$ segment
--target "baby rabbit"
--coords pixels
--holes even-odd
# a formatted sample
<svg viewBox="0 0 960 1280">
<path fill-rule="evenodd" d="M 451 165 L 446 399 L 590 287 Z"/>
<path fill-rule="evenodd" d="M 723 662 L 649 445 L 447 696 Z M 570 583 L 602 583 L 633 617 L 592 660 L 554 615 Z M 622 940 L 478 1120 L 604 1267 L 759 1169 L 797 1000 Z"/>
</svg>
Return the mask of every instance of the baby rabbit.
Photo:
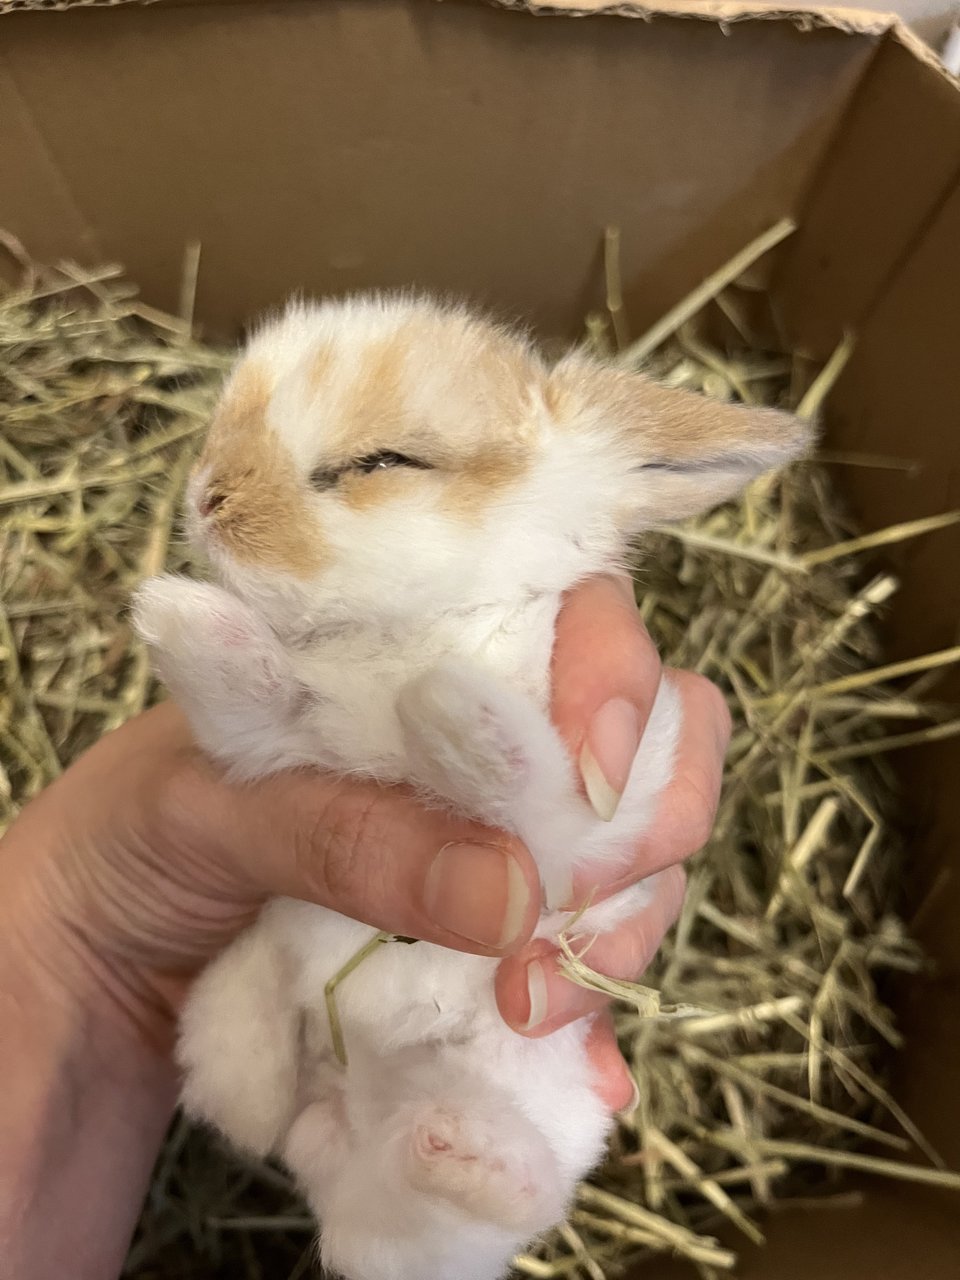
<svg viewBox="0 0 960 1280">
<path fill-rule="evenodd" d="M 622 564 L 629 540 L 652 522 L 683 517 L 730 497 L 755 475 L 798 456 L 808 442 L 806 426 L 775 411 L 726 406 L 572 354 L 549 368 L 525 339 L 456 307 L 407 296 L 363 296 L 290 309 L 255 334 L 227 383 L 187 495 L 190 535 L 212 564 L 219 586 L 167 576 L 143 584 L 136 599 L 135 621 L 168 688 L 187 712 L 199 742 L 241 779 L 305 764 L 415 785 L 427 799 L 519 835 L 537 859 L 546 895 L 539 935 L 554 938 L 567 919 L 575 867 L 625 865 L 671 772 L 680 712 L 672 686 L 664 680 L 621 802 L 585 760 L 586 800 L 547 713 L 550 652 L 561 594 L 584 577 Z M 542 1039 L 521 1038 L 501 1022 L 492 990 L 496 961 L 422 943 L 381 945 L 339 986 L 336 997 L 349 1059 L 346 1070 L 336 1061 L 324 999 L 325 984 L 373 937 L 371 928 L 310 904 L 278 899 L 198 980 L 184 1012 L 179 1049 L 185 1107 L 250 1153 L 284 1159 L 322 1223 L 322 1261 L 348 1280 L 496 1280 L 528 1239 L 562 1219 L 577 1183 L 601 1157 L 610 1122 L 593 1088 L 582 1022 Z M 584 912 L 575 932 L 592 936 L 636 913 L 651 891 L 642 884 Z"/>
</svg>

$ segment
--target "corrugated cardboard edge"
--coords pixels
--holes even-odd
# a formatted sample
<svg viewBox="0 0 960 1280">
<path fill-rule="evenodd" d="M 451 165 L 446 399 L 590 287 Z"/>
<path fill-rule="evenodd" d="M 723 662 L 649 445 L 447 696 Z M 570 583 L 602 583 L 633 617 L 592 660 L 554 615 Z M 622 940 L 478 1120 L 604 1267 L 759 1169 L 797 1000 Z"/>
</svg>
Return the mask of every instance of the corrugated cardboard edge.
<svg viewBox="0 0 960 1280">
<path fill-rule="evenodd" d="M 918 36 L 894 13 L 826 5 L 802 5 L 758 4 L 749 0 L 669 0 L 656 4 L 630 3 L 612 3 L 608 0 L 486 0 L 497 7 L 524 11 L 537 15 L 584 17 L 609 14 L 652 21 L 659 17 L 696 19 L 713 22 L 723 27 L 751 21 L 774 21 L 789 22 L 801 30 L 834 29 L 845 33 L 889 37 L 904 45 L 919 60 L 932 67 L 947 79 L 959 84 L 960 80 L 947 71 L 936 52 Z"/>
<path fill-rule="evenodd" d="M 92 8 L 115 7 L 135 3 L 141 5 L 156 3 L 156 0 L 0 0 L 0 16 L 12 12 L 35 11 L 61 11 L 74 8 Z"/>
<path fill-rule="evenodd" d="M 652 21 L 662 17 L 690 19 L 713 22 L 722 27 L 752 21 L 788 21 L 800 30 L 833 29 L 850 34 L 891 37 L 904 45 L 921 61 L 932 67 L 947 79 L 960 84 L 960 80 L 946 69 L 937 54 L 895 14 L 840 6 L 818 5 L 758 4 L 749 0 L 670 0 L 656 4 L 610 2 L 606 0 L 485 0 L 489 5 L 507 10 L 522 11 L 538 16 L 583 17 L 609 15 Z M 140 6 L 176 4 L 176 0 L 0 0 L 0 17 L 7 13 L 33 11 L 61 11 L 77 8 L 104 8 L 135 4 Z"/>
<path fill-rule="evenodd" d="M 828 27 L 853 33 L 880 35 L 899 26 L 899 20 L 895 14 L 837 6 L 760 4 L 737 0 L 668 0 L 664 3 L 651 4 L 597 0 L 486 0 L 491 6 L 545 16 L 587 17 L 604 14 L 649 20 L 659 17 L 692 18 L 715 22 L 721 25 L 753 20 L 789 21 L 805 27 Z M 170 3 L 176 4 L 176 0 L 0 0 L 0 14 L 21 11 L 61 11 L 72 8 L 117 7 L 130 4 L 147 5 Z"/>
<path fill-rule="evenodd" d="M 837 6 L 760 4 L 735 0 L 670 0 L 656 4 L 630 3 L 611 3 L 607 0 L 490 0 L 500 7 L 523 10 L 540 15 L 562 15 L 579 17 L 608 14 L 652 20 L 658 17 L 693 18 L 728 25 L 748 21 L 787 21 L 806 28 L 827 27 L 855 34 L 882 35 L 898 26 L 899 20 L 895 14 Z"/>
<path fill-rule="evenodd" d="M 960 78 L 947 69 L 937 52 L 918 36 L 897 17 L 890 28 L 891 34 L 912 53 L 917 59 L 934 68 L 942 77 L 960 88 Z"/>
</svg>

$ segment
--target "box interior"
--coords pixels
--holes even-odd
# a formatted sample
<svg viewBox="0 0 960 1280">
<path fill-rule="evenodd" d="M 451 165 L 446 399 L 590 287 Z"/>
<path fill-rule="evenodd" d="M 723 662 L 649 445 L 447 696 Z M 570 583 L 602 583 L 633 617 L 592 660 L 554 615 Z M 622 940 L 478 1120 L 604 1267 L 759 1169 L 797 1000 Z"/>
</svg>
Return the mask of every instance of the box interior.
<svg viewBox="0 0 960 1280">
<path fill-rule="evenodd" d="M 36 13 L 0 2 L 0 220 L 39 259 L 119 260 L 152 303 L 176 308 L 186 244 L 203 246 L 196 315 L 206 335 L 225 338 L 296 288 L 313 294 L 410 283 L 463 294 L 550 334 L 573 335 L 586 309 L 600 301 L 600 248 L 604 225 L 621 226 L 627 307 L 638 331 L 756 234 L 787 213 L 801 223 L 768 272 L 790 340 L 820 357 L 850 328 L 859 346 L 832 397 L 826 429 L 832 445 L 922 461 L 917 473 L 847 467 L 838 478 L 867 528 L 960 507 L 960 381 L 960 92 L 894 21 L 854 11 L 782 11 L 678 0 L 667 14 L 620 3 L 615 15 L 586 0 L 497 7 L 470 0 L 263 0 L 194 2 Z M 909 1045 L 900 1062 L 897 1095 L 953 1167 L 960 1167 L 960 1110 L 953 1085 L 960 1063 L 960 793 L 960 745 L 955 741 L 904 754 L 898 761 L 915 827 L 906 889 L 919 936 L 938 961 L 938 976 L 899 1010 Z M 929 1190 L 871 1183 L 862 1209 L 782 1213 L 768 1223 L 768 1249 L 745 1249 L 742 1274 L 757 1280 L 808 1280 L 812 1247 L 821 1280 L 861 1275 L 945 1280 L 960 1273 L 956 1200 Z M 905 584 L 888 623 L 893 658 L 955 643 L 960 612 L 960 532 L 951 530 L 899 547 L 891 562 Z"/>
</svg>

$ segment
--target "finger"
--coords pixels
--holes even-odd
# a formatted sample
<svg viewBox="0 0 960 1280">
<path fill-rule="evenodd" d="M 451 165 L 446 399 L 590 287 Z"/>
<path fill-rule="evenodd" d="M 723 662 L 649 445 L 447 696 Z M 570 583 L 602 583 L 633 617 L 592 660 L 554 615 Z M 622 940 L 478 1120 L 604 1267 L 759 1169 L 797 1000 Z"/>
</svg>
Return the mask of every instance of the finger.
<svg viewBox="0 0 960 1280">
<path fill-rule="evenodd" d="M 680 695 L 683 717 L 673 776 L 658 801 L 652 824 L 636 846 L 630 867 L 603 883 L 587 868 L 575 877 L 575 902 L 580 903 L 592 892 L 598 901 L 665 868 L 684 861 L 704 847 L 712 833 L 721 794 L 725 759 L 731 733 L 731 718 L 722 694 L 711 682 L 693 672 L 671 671 L 668 676 Z"/>
<path fill-rule="evenodd" d="M 227 874 L 265 897 L 283 895 L 319 904 L 381 929 L 477 954 L 506 955 L 529 940 L 538 918 L 541 892 L 535 864 L 525 847 L 512 836 L 423 807 L 405 790 L 305 771 L 288 772 L 243 786 L 230 785 L 198 754 L 181 769 L 166 793 L 170 818 L 206 841 L 205 857 L 213 857 Z"/>
<path fill-rule="evenodd" d="M 627 577 L 605 577 L 590 579 L 567 596 L 557 621 L 552 668 L 553 691 L 552 717 L 578 767 L 583 790 L 598 816 L 609 822 L 615 813 L 659 687 L 662 663 L 636 609 L 632 585 Z"/>
<path fill-rule="evenodd" d="M 586 1048 L 595 1079 L 596 1092 L 610 1112 L 619 1112 L 635 1109 L 639 1095 L 635 1082 L 620 1052 L 612 1019 L 608 1011 L 602 1011 L 592 1021 L 587 1035 Z"/>
<path fill-rule="evenodd" d="M 537 1037 L 549 1034 L 567 1023 L 603 1008 L 608 1002 L 607 997 L 571 982 L 562 973 L 559 951 L 546 940 L 540 938 L 502 962 L 498 969 L 495 984 L 498 1006 L 505 1021 L 521 1034 Z M 651 900 L 641 912 L 612 932 L 596 937 L 584 958 L 591 968 L 608 976 L 633 981 L 647 969 L 667 932 L 677 919 L 683 899 L 685 877 L 681 867 L 673 866 L 650 879 Z"/>
</svg>

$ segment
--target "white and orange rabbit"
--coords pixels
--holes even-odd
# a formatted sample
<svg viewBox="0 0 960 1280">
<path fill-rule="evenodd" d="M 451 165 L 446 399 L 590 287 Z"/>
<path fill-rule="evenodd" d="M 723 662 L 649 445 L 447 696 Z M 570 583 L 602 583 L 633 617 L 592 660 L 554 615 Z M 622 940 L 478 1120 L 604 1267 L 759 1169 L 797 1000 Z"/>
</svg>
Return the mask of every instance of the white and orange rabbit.
<svg viewBox="0 0 960 1280">
<path fill-rule="evenodd" d="M 560 595 L 583 577 L 622 564 L 629 540 L 652 522 L 680 518 L 727 499 L 753 476 L 797 456 L 807 443 L 807 427 L 775 411 L 726 406 L 572 354 L 550 368 L 525 339 L 461 309 L 410 296 L 366 296 L 291 309 L 256 332 L 228 381 L 187 496 L 190 533 L 213 566 L 219 585 L 161 576 L 140 588 L 134 614 L 161 676 L 187 713 L 200 743 L 242 779 L 303 764 L 412 784 L 437 802 L 519 835 L 537 859 L 546 893 L 540 935 L 556 936 L 576 867 L 624 862 L 671 774 L 680 713 L 671 685 L 663 681 L 624 794 L 615 811 L 600 776 L 586 777 L 595 805 L 580 796 L 571 763 L 546 714 L 551 649 Z M 345 1071 L 334 1056 L 324 1000 L 325 983 L 371 938 L 372 929 L 323 908 L 280 898 L 201 976 L 183 1013 L 179 1051 L 185 1107 L 249 1152 L 283 1158 L 322 1223 L 322 1262 L 349 1280 L 496 1280 L 518 1248 L 563 1217 L 577 1182 L 600 1159 L 611 1122 L 594 1090 L 582 1022 L 540 1039 L 521 1038 L 502 1023 L 492 994 L 496 961 L 425 944 L 380 946 L 338 989 L 337 1000 L 350 1061 Z M 575 926 L 584 935 L 607 931 L 646 902 L 650 885 L 640 885 L 588 910 Z"/>
</svg>

